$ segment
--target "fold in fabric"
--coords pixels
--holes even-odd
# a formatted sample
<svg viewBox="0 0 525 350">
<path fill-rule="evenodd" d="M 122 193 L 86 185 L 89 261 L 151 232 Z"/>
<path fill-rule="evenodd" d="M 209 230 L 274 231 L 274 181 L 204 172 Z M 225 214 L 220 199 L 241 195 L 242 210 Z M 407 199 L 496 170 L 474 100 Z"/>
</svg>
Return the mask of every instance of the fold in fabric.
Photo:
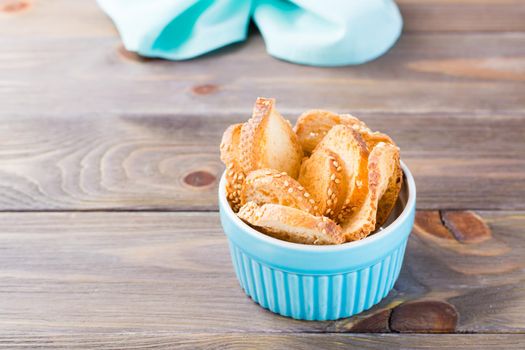
<svg viewBox="0 0 525 350">
<path fill-rule="evenodd" d="M 113 20 L 127 50 L 136 52 L 141 55 L 149 57 L 158 57 L 175 60 L 180 60 L 193 58 L 229 44 L 246 39 L 251 7 L 251 1 L 226 0 L 98 0 L 99 5 Z"/>
<path fill-rule="evenodd" d="M 120 34 L 126 49 L 148 57 L 158 57 L 173 60 L 181 60 L 193 58 L 227 45 L 244 40 L 247 35 L 249 21 L 252 16 L 263 37 L 269 54 L 278 58 L 300 64 L 324 66 L 334 66 L 364 63 L 383 54 L 394 44 L 401 33 L 402 19 L 396 4 L 390 0 L 200 0 L 98 0 L 99 5 L 113 20 Z"/>
<path fill-rule="evenodd" d="M 265 40 L 268 53 L 276 57 L 296 63 L 325 66 L 332 66 L 364 63 L 381 55 L 393 45 L 401 33 L 402 25 L 402 18 L 395 3 L 389 0 L 295 0 L 291 1 L 269 0 L 260 0 L 254 8 L 253 18 Z"/>
</svg>

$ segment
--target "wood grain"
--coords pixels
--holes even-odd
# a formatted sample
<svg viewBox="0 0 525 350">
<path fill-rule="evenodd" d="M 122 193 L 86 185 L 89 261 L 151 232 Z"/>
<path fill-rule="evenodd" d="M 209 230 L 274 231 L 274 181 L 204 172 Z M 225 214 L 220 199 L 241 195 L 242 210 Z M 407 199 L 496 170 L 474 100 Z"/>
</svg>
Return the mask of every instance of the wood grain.
<svg viewBox="0 0 525 350">
<path fill-rule="evenodd" d="M 246 42 L 191 61 L 175 62 L 135 59 L 133 55 L 123 54 L 117 36 L 74 39 L 61 37 L 35 38 L 0 37 L 0 47 L 9 47 L 9 52 L 0 55 L 0 99 L 2 106 L 0 117 L 27 116 L 61 116 L 124 115 L 182 114 L 214 117 L 218 114 L 247 117 L 257 96 L 277 97 L 279 110 L 296 115 L 310 108 L 323 108 L 341 111 L 399 113 L 413 114 L 415 118 L 424 113 L 525 113 L 525 97 L 523 92 L 525 65 L 525 33 L 428 34 L 420 33 L 406 33 L 388 54 L 366 65 L 331 68 L 308 67 L 288 63 L 269 57 L 260 36 L 252 36 Z"/>
<path fill-rule="evenodd" d="M 491 233 L 490 229 L 480 217 L 471 211 L 454 211 L 452 212 L 446 212 L 442 214 L 443 224 L 447 227 L 457 240 L 466 243 L 478 243 L 491 239 Z"/>
<path fill-rule="evenodd" d="M 427 300 L 425 301 L 418 301 L 406 302 L 393 309 L 390 318 L 390 329 L 397 332 L 404 333 L 452 333 L 456 331 L 458 320 L 458 312 L 451 304 L 440 301 Z"/>
<path fill-rule="evenodd" d="M 0 345 L 20 349 L 32 349 L 36 347 L 40 349 L 68 349 L 72 348 L 87 349 L 119 349 L 123 347 L 127 349 L 155 349 L 159 348 L 182 349 L 271 349 L 370 349 L 425 349 L 432 348 L 461 350 L 466 349 L 500 349 L 504 350 L 521 349 L 525 339 L 525 335 L 519 334 L 450 335 L 392 334 L 370 335 L 318 334 L 281 334 L 241 333 L 219 334 L 215 333 L 201 334 L 194 334 L 138 332 L 117 332 L 110 334 L 98 334 L 90 335 L 74 333 L 70 334 L 51 335 L 33 334 L 29 335 L 13 334 L 5 334 L 0 339 Z"/>
<path fill-rule="evenodd" d="M 231 264 L 226 241 L 216 213 L 96 213 L 0 213 L 0 288 L 1 332 L 42 332 L 59 334 L 133 332 L 215 333 L 248 332 L 286 333 L 291 332 L 336 332 L 443 331 L 443 325 L 453 325 L 454 332 L 502 332 L 525 333 L 525 295 L 523 270 L 525 212 L 477 212 L 492 229 L 493 234 L 490 240 L 477 244 L 440 239 L 415 230 L 409 241 L 403 269 L 394 289 L 381 304 L 358 316 L 333 322 L 317 322 L 297 321 L 275 315 L 259 307 L 244 295 L 235 278 Z M 458 317 L 456 325 L 436 311 L 435 304 L 456 310 Z M 416 328 L 413 323 L 414 313 L 434 309 L 433 317 L 420 317 Z"/>
<path fill-rule="evenodd" d="M 525 8 L 523 0 L 396 0 L 399 6 L 404 19 L 404 23 L 405 31 L 464 32 L 476 31 L 480 32 L 491 31 L 504 32 L 521 31 L 525 31 L 525 21 L 523 21 L 525 14 Z"/>
<path fill-rule="evenodd" d="M 91 37 L 114 36 L 118 34 L 111 21 L 101 10 L 95 1 L 80 1 L 72 2 L 65 0 L 1 0 L 0 5 L 0 36 L 24 38 L 31 37 L 48 38 L 53 37 L 86 38 Z"/>
<path fill-rule="evenodd" d="M 218 154 L 221 135 L 229 124 L 244 120 L 244 116 L 195 116 L 179 115 L 157 116 L 104 116 L 92 115 L 76 118 L 50 117 L 11 117 L 0 124 L 0 138 L 3 142 L 0 152 L 0 210 L 98 210 L 102 209 L 131 210 L 216 210 L 217 182 L 223 170 Z M 525 182 L 525 125 L 521 116 L 503 115 L 456 115 L 434 114 L 422 115 L 415 118 L 410 114 L 364 113 L 358 115 L 373 128 L 389 133 L 402 149 L 402 156 L 414 174 L 418 188 L 418 207 L 429 209 L 524 209 Z M 285 115 L 293 120 L 297 115 Z"/>
</svg>

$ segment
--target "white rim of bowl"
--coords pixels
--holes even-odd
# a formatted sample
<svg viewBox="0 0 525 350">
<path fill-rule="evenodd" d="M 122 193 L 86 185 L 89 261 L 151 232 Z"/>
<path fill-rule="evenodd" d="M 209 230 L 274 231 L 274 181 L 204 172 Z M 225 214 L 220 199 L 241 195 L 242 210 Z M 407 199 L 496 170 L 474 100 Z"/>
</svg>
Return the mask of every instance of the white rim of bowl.
<svg viewBox="0 0 525 350">
<path fill-rule="evenodd" d="M 219 197 L 220 205 L 224 210 L 229 219 L 245 230 L 247 234 L 251 235 L 255 238 L 280 247 L 292 250 L 301 251 L 332 252 L 356 248 L 371 244 L 394 232 L 407 218 L 410 212 L 410 208 L 415 207 L 416 193 L 416 188 L 414 179 L 410 171 L 403 161 L 401 161 L 401 167 L 405 176 L 408 187 L 408 200 L 401 214 L 389 225 L 384 229 L 376 233 L 361 240 L 335 245 L 311 245 L 289 242 L 274 238 L 258 231 L 245 223 L 234 213 L 226 199 L 225 188 L 226 181 L 224 172 L 221 177 L 219 185 Z"/>
</svg>

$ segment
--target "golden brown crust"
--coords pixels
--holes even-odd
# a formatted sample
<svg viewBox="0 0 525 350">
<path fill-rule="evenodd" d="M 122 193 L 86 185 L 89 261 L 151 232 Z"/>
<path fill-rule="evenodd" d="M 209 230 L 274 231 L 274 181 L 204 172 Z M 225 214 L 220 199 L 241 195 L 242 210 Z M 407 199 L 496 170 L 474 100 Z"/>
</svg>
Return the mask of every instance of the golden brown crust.
<svg viewBox="0 0 525 350">
<path fill-rule="evenodd" d="M 299 181 L 309 192 L 315 199 L 319 206 L 319 213 L 332 219 L 336 218 L 343 204 L 346 197 L 347 183 L 341 158 L 334 152 L 328 149 L 321 148 L 315 150 L 309 158 L 303 161 L 299 177 Z"/>
<path fill-rule="evenodd" d="M 281 116 L 275 109 L 275 100 L 259 97 L 256 101 L 254 108 L 252 117 L 241 128 L 240 165 L 246 173 L 253 170 L 264 168 L 271 168 L 279 171 L 288 173 L 292 178 L 297 178 L 303 154 L 302 149 L 295 134 L 292 129 L 290 123 Z"/>
<path fill-rule="evenodd" d="M 241 145 L 239 157 L 240 165 L 248 172 L 258 168 L 257 166 L 259 162 L 260 153 L 256 150 L 257 143 L 253 140 L 260 141 L 263 130 L 275 102 L 273 99 L 264 99 L 258 98 L 254 106 L 252 116 L 242 127 L 241 134 Z"/>
<path fill-rule="evenodd" d="M 343 232 L 347 241 L 359 240 L 367 236 L 376 229 L 376 216 L 378 208 L 378 202 L 385 192 L 394 173 L 399 160 L 399 149 L 395 146 L 387 143 L 379 142 L 370 154 L 368 161 L 368 194 L 362 206 L 358 208 L 343 226 Z"/>
<path fill-rule="evenodd" d="M 313 196 L 298 182 L 284 172 L 280 172 L 273 169 L 260 169 L 250 172 L 247 176 L 241 192 L 241 204 L 243 205 L 250 201 L 254 202 L 258 205 L 269 203 L 292 207 L 302 210 L 313 215 L 318 215 L 318 206 Z"/>
<path fill-rule="evenodd" d="M 354 211 L 362 205 L 366 197 L 368 190 L 368 172 L 367 165 L 369 152 L 366 144 L 359 133 L 349 126 L 343 125 L 336 125 L 326 135 L 316 148 L 323 148 L 331 151 L 338 155 L 342 162 L 343 168 L 347 182 L 347 189 L 345 198 L 342 207 L 337 216 L 337 223 L 344 223 L 351 216 Z"/>
<path fill-rule="evenodd" d="M 221 141 L 220 148 L 220 158 L 224 164 L 228 164 L 236 160 L 238 156 L 237 153 L 240 137 L 241 126 L 244 124 L 240 123 L 238 124 L 233 124 L 228 127 L 223 134 Z"/>
<path fill-rule="evenodd" d="M 227 166 L 226 173 L 226 187 L 225 185 L 227 199 L 233 211 L 236 212 L 240 209 L 241 205 L 241 189 L 242 191 L 245 175 L 245 174 L 236 162 L 232 162 Z"/>
<path fill-rule="evenodd" d="M 295 208 L 274 204 L 266 204 L 259 206 L 253 202 L 247 202 L 241 209 L 238 214 L 240 218 L 260 231 L 276 238 L 296 243 L 321 245 L 330 244 L 339 244 L 344 242 L 344 238 L 341 232 L 341 228 L 331 220 L 325 217 L 319 216 L 315 216 Z"/>
<path fill-rule="evenodd" d="M 369 150 L 370 151 L 380 142 L 388 143 L 394 145 L 395 145 L 394 141 L 387 135 L 383 133 L 379 132 L 373 132 L 368 129 L 359 128 L 356 130 L 358 130 L 366 143 Z"/>
<path fill-rule="evenodd" d="M 245 175 L 239 163 L 238 158 L 241 129 L 243 124 L 236 124 L 229 126 L 223 135 L 220 146 L 220 158 L 226 166 L 226 197 L 233 211 L 236 212 L 240 209 L 241 203 L 240 193 L 244 180 Z"/>
<path fill-rule="evenodd" d="M 350 126 L 356 126 L 364 130 L 369 130 L 364 123 L 357 118 L 347 114 L 340 115 L 326 110 L 309 110 L 301 115 L 298 119 L 295 125 L 294 130 L 303 149 L 306 154 L 310 154 L 332 127 L 340 124 Z"/>
<path fill-rule="evenodd" d="M 394 207 L 400 192 L 403 182 L 403 173 L 400 165 L 399 154 L 396 160 L 395 167 L 393 174 L 390 178 L 387 188 L 385 192 L 380 199 L 378 205 L 378 210 L 376 218 L 376 229 L 382 226 L 386 222 L 390 215 L 390 214 Z"/>
</svg>

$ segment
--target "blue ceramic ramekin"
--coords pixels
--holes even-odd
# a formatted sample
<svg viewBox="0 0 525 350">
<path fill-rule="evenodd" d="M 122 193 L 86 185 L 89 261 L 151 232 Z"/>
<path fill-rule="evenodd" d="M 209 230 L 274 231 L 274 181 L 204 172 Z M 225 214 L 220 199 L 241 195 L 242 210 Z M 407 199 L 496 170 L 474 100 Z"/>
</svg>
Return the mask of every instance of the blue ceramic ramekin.
<svg viewBox="0 0 525 350">
<path fill-rule="evenodd" d="M 228 238 L 232 261 L 238 279 L 245 292 L 257 303 L 273 312 L 289 317 L 306 320 L 333 320 L 357 314 L 380 302 L 392 288 L 399 275 L 408 238 L 413 226 L 416 200 L 416 189 L 413 177 L 407 167 L 402 163 L 405 179 L 398 202 L 389 222 L 382 230 L 362 240 L 333 246 L 318 246 L 297 244 L 279 240 L 259 232 L 241 221 L 231 209 L 225 196 L 225 176 L 221 178 L 219 189 L 219 204 L 221 221 L 224 231 Z"/>
</svg>

